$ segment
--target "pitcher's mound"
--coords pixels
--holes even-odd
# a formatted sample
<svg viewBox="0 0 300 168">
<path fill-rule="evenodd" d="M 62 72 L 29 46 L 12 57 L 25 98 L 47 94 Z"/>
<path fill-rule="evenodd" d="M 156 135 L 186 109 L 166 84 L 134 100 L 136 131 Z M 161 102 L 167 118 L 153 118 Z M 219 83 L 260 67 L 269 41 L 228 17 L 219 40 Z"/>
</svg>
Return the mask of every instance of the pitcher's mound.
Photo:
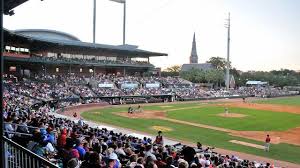
<svg viewBox="0 0 300 168">
<path fill-rule="evenodd" d="M 218 116 L 232 118 L 242 118 L 247 116 L 247 115 L 235 113 L 230 113 L 226 114 L 224 113 L 220 113 L 216 115 Z"/>
</svg>

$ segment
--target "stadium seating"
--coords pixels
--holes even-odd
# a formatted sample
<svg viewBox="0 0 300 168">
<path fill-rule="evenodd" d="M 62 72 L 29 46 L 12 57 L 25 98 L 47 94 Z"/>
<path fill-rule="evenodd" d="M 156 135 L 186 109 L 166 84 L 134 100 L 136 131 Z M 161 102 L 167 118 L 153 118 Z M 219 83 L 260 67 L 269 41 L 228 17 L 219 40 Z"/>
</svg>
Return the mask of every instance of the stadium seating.
<svg viewBox="0 0 300 168">
<path fill-rule="evenodd" d="M 141 77 L 122 77 L 99 75 L 96 77 L 85 77 L 73 75 L 62 77 L 52 75 L 29 78 L 17 79 L 16 77 L 5 75 L 4 103 L 5 107 L 3 115 L 5 119 L 5 135 L 9 138 L 32 151 L 38 155 L 47 159 L 61 167 L 76 167 L 73 165 L 81 165 L 80 167 L 129 167 L 133 168 L 154 167 L 162 168 L 177 167 L 210 167 L 214 166 L 225 167 L 265 167 L 266 165 L 252 161 L 241 159 L 236 156 L 221 155 L 214 152 L 213 149 L 208 148 L 204 149 L 200 146 L 194 148 L 178 144 L 173 146 L 156 144 L 150 139 L 146 138 L 142 139 L 112 132 L 105 129 L 91 128 L 81 120 L 77 123 L 67 119 L 57 118 L 49 113 L 55 110 L 48 104 L 43 102 L 48 101 L 78 98 L 93 97 L 84 103 L 102 102 L 101 98 L 94 96 L 134 95 L 175 94 L 181 97 L 191 98 L 212 97 L 223 97 L 226 93 L 221 90 L 213 90 L 196 87 L 184 80 L 179 80 L 175 78 Z M 249 96 L 276 95 L 274 96 L 289 94 L 288 91 L 275 88 L 244 88 L 233 90 L 228 95 L 244 95 Z M 89 83 L 82 82 L 87 78 L 92 78 L 101 83 L 107 82 L 115 84 L 113 88 L 100 88 L 89 86 Z M 60 101 L 59 108 L 80 104 L 83 102 Z M 138 84 L 137 88 L 127 89 L 122 89 L 120 85 L 128 82 Z M 159 87 L 151 88 L 146 88 L 146 83 L 160 83 Z M 157 100 L 152 98 L 148 100 L 155 103 Z M 55 83 L 48 83 L 49 80 L 56 81 Z"/>
</svg>

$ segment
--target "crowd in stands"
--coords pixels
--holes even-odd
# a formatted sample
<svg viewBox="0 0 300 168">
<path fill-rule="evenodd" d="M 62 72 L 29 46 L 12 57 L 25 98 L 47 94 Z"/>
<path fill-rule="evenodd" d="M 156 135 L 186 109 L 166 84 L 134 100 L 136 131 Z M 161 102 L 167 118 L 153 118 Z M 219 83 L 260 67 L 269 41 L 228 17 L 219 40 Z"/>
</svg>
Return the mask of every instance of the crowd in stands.
<svg viewBox="0 0 300 168">
<path fill-rule="evenodd" d="M 51 108 L 47 105 L 42 105 L 37 108 L 31 106 L 38 101 L 32 97 L 28 97 L 21 92 L 14 86 L 19 82 L 5 79 L 4 102 L 4 111 L 3 116 L 5 120 L 5 127 L 4 125 L 5 136 L 9 138 L 38 155 L 54 163 L 58 166 L 64 168 L 160 168 L 209 168 L 213 167 L 226 168 L 251 168 L 255 167 L 264 168 L 270 168 L 275 166 L 265 163 L 260 163 L 242 159 L 237 156 L 222 155 L 214 152 L 210 147 L 204 148 L 199 142 L 195 148 L 179 144 L 171 145 L 165 144 L 161 135 L 154 140 L 147 138 L 140 139 L 136 137 L 110 131 L 104 128 L 93 128 L 88 125 L 81 119 L 78 121 L 62 118 L 55 117 L 51 112 Z M 13 153 L 8 152 L 6 157 L 13 157 Z M 67 107 L 72 104 L 66 104 Z"/>
<path fill-rule="evenodd" d="M 121 60 L 103 59 L 94 59 L 96 58 L 91 59 L 75 58 L 57 57 L 52 57 L 36 56 L 32 56 L 28 58 L 34 61 L 39 61 L 46 62 L 51 61 L 55 62 L 68 63 L 73 63 L 96 64 L 94 63 L 101 64 L 122 64 L 139 65 L 152 65 L 146 61 L 127 60 Z"/>
<path fill-rule="evenodd" d="M 275 87 L 260 87 L 252 86 L 250 87 L 240 87 L 237 89 L 231 91 L 233 94 L 246 96 L 263 97 L 273 97 L 284 96 L 296 94 L 299 92 L 295 91 L 289 91 L 289 90 L 285 88 Z"/>
<path fill-rule="evenodd" d="M 11 87 L 24 95 L 33 97 L 36 99 L 45 101 L 55 99 L 91 98 L 101 97 L 124 96 L 141 96 L 164 95 L 171 95 L 177 98 L 186 99 L 213 98 L 233 96 L 242 96 L 249 97 L 247 96 L 264 97 L 271 97 L 297 94 L 297 92 L 289 91 L 286 89 L 271 87 L 272 86 L 264 87 L 241 87 L 227 91 L 221 88 L 217 90 L 210 88 L 197 86 L 188 81 L 180 78 L 162 77 L 140 77 L 128 76 L 124 77 L 120 76 L 99 74 L 95 76 L 78 76 L 74 74 L 69 75 L 40 75 L 29 78 L 18 79 L 18 82 L 11 83 Z"/>
</svg>

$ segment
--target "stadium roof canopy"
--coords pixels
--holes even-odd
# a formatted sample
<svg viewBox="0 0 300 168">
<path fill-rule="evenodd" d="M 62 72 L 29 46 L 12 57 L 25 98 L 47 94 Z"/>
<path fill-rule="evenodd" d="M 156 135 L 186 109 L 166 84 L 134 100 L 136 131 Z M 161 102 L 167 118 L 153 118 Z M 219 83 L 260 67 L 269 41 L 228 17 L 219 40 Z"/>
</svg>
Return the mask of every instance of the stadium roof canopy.
<svg viewBox="0 0 300 168">
<path fill-rule="evenodd" d="M 42 29 L 21 29 L 13 31 L 17 34 L 20 34 L 25 36 L 41 38 L 57 40 L 65 40 L 76 41 L 80 41 L 80 39 L 72 35 L 67 33 L 54 30 Z"/>
<path fill-rule="evenodd" d="M 85 55 L 108 56 L 115 56 L 138 57 L 143 57 L 145 58 L 153 56 L 167 56 L 167 54 L 163 53 L 154 52 L 138 49 L 137 50 L 137 46 L 127 45 L 123 45 L 119 46 L 102 44 L 97 44 L 85 42 L 80 41 L 78 38 L 69 34 L 57 31 L 50 30 L 34 29 L 23 30 L 11 31 L 4 28 L 4 41 L 5 45 L 11 45 L 11 46 L 27 48 L 32 52 L 51 52 L 58 53 L 81 54 Z"/>
<path fill-rule="evenodd" d="M 10 10 L 11 10 L 16 7 L 22 4 L 27 1 L 29 0 L 4 0 L 4 14 L 9 14 Z"/>
</svg>

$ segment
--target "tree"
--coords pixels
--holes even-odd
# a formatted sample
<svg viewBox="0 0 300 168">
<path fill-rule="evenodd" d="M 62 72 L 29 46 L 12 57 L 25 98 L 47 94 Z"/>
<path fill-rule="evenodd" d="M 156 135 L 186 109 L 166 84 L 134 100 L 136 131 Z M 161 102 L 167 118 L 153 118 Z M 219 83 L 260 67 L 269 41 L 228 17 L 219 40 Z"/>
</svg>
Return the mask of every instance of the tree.
<svg viewBox="0 0 300 168">
<path fill-rule="evenodd" d="M 167 76 L 179 76 L 179 72 L 181 71 L 181 66 L 179 65 L 175 65 L 167 68 L 163 71 L 162 71 L 161 75 L 166 77 Z"/>
<path fill-rule="evenodd" d="M 211 83 L 218 86 L 219 84 L 223 83 L 224 79 L 224 72 L 222 70 L 212 69 L 213 70 L 209 70 L 205 72 L 205 80 L 209 83 Z"/>
<path fill-rule="evenodd" d="M 169 67 L 165 70 L 168 72 L 174 72 L 172 73 L 176 72 L 174 73 L 179 73 L 181 69 L 181 66 L 179 65 L 176 65 Z"/>
<path fill-rule="evenodd" d="M 211 57 L 207 63 L 209 63 L 213 65 L 216 69 L 221 70 L 225 70 L 226 68 L 226 64 L 227 60 L 226 62 L 225 58 L 217 57 Z"/>
<path fill-rule="evenodd" d="M 205 81 L 205 71 L 193 68 L 187 71 L 184 71 L 180 72 L 180 76 L 184 79 L 188 80 L 194 83 L 201 83 Z"/>
<path fill-rule="evenodd" d="M 245 85 L 246 81 L 251 80 L 256 80 L 269 82 L 270 85 L 279 86 L 279 87 L 288 86 L 296 86 L 300 84 L 300 75 L 296 72 L 292 70 L 282 69 L 284 70 L 278 70 L 280 71 L 274 70 L 269 72 L 259 71 L 245 72 L 240 75 L 237 79 L 238 83 L 239 86 L 244 85 Z"/>
<path fill-rule="evenodd" d="M 206 71 L 198 69 L 192 68 L 192 69 L 180 73 L 180 76 L 184 79 L 188 80 L 194 83 L 204 83 L 206 82 L 211 83 L 215 85 L 219 85 L 224 82 L 224 72 L 221 70 L 214 69 L 210 70 L 206 70 Z"/>
</svg>

